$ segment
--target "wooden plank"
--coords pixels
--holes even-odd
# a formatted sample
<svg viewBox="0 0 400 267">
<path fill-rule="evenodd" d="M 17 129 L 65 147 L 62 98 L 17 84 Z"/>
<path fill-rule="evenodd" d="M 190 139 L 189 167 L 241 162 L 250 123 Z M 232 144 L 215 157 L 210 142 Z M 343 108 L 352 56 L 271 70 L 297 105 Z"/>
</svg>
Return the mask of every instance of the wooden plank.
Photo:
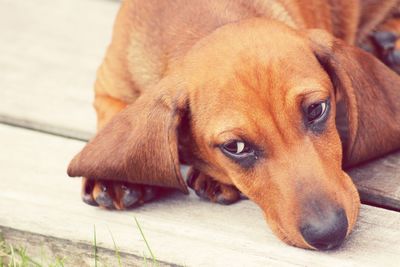
<svg viewBox="0 0 400 267">
<path fill-rule="evenodd" d="M 3 55 L 0 59 L 0 67 L 3 71 L 0 80 L 2 105 L 0 105 L 0 121 L 13 125 L 18 125 L 29 128 L 84 140 L 89 138 L 93 134 L 95 127 L 95 118 L 91 105 L 92 93 L 91 88 L 95 74 L 95 70 L 100 61 L 110 37 L 111 26 L 118 4 L 117 2 L 105 1 L 78 0 L 64 1 L 41 0 L 40 5 L 21 0 L 7 1 L 3 0 L 0 4 L 0 30 L 3 34 L 4 42 L 0 43 L 0 49 Z M 400 153 L 350 171 L 360 191 L 363 201 L 397 210 L 400 210 L 400 184 L 399 171 Z"/>
<path fill-rule="evenodd" d="M 93 93 L 92 89 L 96 71 L 111 38 L 112 25 L 119 5 L 118 1 L 70 0 L 40 0 L 36 1 L 14 0 L 0 0 L 0 28 L 1 36 L 0 49 L 1 53 L 0 62 L 1 73 L 0 78 L 0 121 L 46 131 L 54 131 L 58 134 L 72 135 L 87 139 L 95 129 L 95 115 L 92 106 Z"/>
<path fill-rule="evenodd" d="M 246 200 L 230 206 L 224 206 L 201 201 L 192 193 L 188 196 L 176 193 L 158 201 L 128 212 L 108 211 L 83 204 L 79 198 L 80 180 L 66 177 L 65 171 L 68 161 L 84 144 L 83 142 L 7 126 L 0 124 L 0 173 L 2 189 L 0 191 L 0 226 L 5 227 L 72 242 L 91 244 L 93 237 L 93 224 L 97 229 L 97 239 L 101 247 L 114 249 L 109 229 L 122 252 L 141 257 L 142 253 L 147 251 L 144 243 L 134 222 L 134 216 L 138 219 L 157 259 L 165 262 L 188 266 L 356 266 L 396 266 L 400 260 L 400 214 L 395 212 L 363 205 L 355 231 L 339 250 L 328 252 L 315 252 L 287 246 L 273 235 L 266 224 L 259 208 L 250 201 Z"/>
<path fill-rule="evenodd" d="M 362 165 L 356 168 L 349 170 L 349 174 L 357 186 L 361 196 L 361 198 L 364 202 L 395 210 L 400 211 L 400 151 L 382 158 Z"/>
<path fill-rule="evenodd" d="M 77 266 L 81 267 L 86 266 L 94 266 L 94 247 L 92 244 L 73 242 L 69 240 L 56 238 L 49 236 L 37 234 L 30 232 L 12 229 L 13 228 L 4 227 L 0 225 L 0 237 L 5 240 L 15 248 L 25 248 L 32 257 L 41 266 L 54 266 L 55 258 L 63 259 L 64 266 Z M 99 266 L 118 266 L 118 258 L 115 250 L 98 247 L 97 252 Z M 144 262 L 143 256 L 136 256 L 128 253 L 118 252 L 122 266 L 143 266 Z M 177 266 L 175 265 L 166 263 L 158 261 L 159 266 Z M 148 259 L 150 263 L 152 259 Z"/>
<path fill-rule="evenodd" d="M 2 35 L 0 65 L 2 72 L 0 76 L 0 97 L 2 101 L 0 107 L 0 122 L 24 127 L 87 141 L 94 132 L 96 119 L 91 105 L 93 94 L 91 89 L 96 69 L 100 62 L 110 38 L 112 25 L 118 5 L 117 1 L 72 0 L 68 1 L 56 0 L 41 0 L 37 2 L 18 0 L 0 0 L 0 31 Z M 389 157 L 349 171 L 360 192 L 363 202 L 400 211 L 400 152 Z"/>
</svg>

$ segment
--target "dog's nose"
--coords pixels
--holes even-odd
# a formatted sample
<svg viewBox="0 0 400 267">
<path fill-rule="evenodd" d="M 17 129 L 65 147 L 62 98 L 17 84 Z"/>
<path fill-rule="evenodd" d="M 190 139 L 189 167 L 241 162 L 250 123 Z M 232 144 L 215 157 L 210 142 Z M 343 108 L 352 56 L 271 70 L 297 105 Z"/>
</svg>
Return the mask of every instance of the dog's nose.
<svg viewBox="0 0 400 267">
<path fill-rule="evenodd" d="M 304 222 L 303 223 L 300 229 L 302 235 L 308 244 L 319 250 L 327 250 L 335 248 L 339 246 L 343 241 L 345 239 L 348 227 L 348 223 L 346 215 L 344 209 L 338 209 L 330 212 L 326 212 L 322 218 L 317 219 L 309 219 Z"/>
</svg>

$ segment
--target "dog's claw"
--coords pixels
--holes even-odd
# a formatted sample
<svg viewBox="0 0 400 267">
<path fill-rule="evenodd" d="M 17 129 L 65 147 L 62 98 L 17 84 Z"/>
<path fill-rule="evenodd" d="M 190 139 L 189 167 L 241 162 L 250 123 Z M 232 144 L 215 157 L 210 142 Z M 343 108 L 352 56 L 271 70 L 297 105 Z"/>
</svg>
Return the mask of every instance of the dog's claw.
<svg viewBox="0 0 400 267">
<path fill-rule="evenodd" d="M 187 178 L 187 182 L 188 186 L 194 190 L 197 196 L 203 199 L 209 200 L 220 204 L 227 205 L 231 204 L 240 200 L 240 192 L 234 186 L 230 185 L 223 184 L 206 175 L 203 174 L 196 170 L 192 168 L 189 172 Z"/>
<path fill-rule="evenodd" d="M 388 66 L 392 69 L 398 73 L 400 73 L 400 49 L 398 46 L 398 41 L 399 37 L 396 33 L 388 31 L 379 31 L 374 33 L 371 37 L 372 42 L 375 47 L 375 52 L 378 58 Z"/>
<path fill-rule="evenodd" d="M 84 202 L 89 205 L 94 206 L 98 206 L 98 204 L 94 199 L 92 195 L 92 193 L 94 186 L 94 180 L 90 180 L 85 178 L 83 178 L 82 185 L 82 192 L 81 197 L 83 201 Z"/>
<path fill-rule="evenodd" d="M 208 198 L 206 193 L 206 189 L 207 181 L 205 180 L 199 180 L 199 181 L 196 187 L 195 191 L 198 196 L 202 198 L 206 199 Z"/>
<path fill-rule="evenodd" d="M 86 203 L 93 206 L 99 206 L 108 209 L 116 209 L 121 210 L 134 208 L 157 197 L 160 192 L 160 188 L 155 186 L 135 184 L 116 182 L 117 181 L 95 180 L 83 178 L 82 189 L 82 200 Z"/>
<path fill-rule="evenodd" d="M 388 56 L 387 61 L 388 59 L 389 64 L 393 65 L 400 66 L 400 50 L 393 50 Z"/>
<path fill-rule="evenodd" d="M 386 31 L 377 31 L 379 32 L 375 32 L 372 36 L 374 42 L 380 49 L 388 51 L 389 49 L 393 49 L 394 48 L 397 37 L 394 33 Z"/>
<path fill-rule="evenodd" d="M 123 205 L 122 204 L 121 209 L 126 209 L 131 207 L 138 203 L 142 196 L 142 194 L 140 188 L 131 188 L 126 185 L 122 185 L 121 188 L 123 192 L 122 198 L 121 201 Z"/>
<path fill-rule="evenodd" d="M 106 192 L 101 192 L 95 199 L 96 202 L 101 206 L 109 209 L 113 209 L 114 207 L 114 205 L 111 196 Z"/>
<path fill-rule="evenodd" d="M 109 184 L 105 182 L 100 181 L 96 183 L 95 183 L 92 194 L 94 198 L 95 201 L 102 207 L 109 209 L 113 209 L 114 207 L 111 190 L 109 188 Z"/>
<path fill-rule="evenodd" d="M 157 188 L 153 186 L 149 186 L 145 185 L 144 187 L 143 185 L 143 202 L 148 202 L 152 200 L 157 196 L 158 192 L 158 188 Z"/>
<path fill-rule="evenodd" d="M 200 172 L 194 169 L 195 168 L 190 168 L 189 172 L 188 172 L 186 181 L 188 186 L 191 188 L 193 188 L 194 181 L 196 180 L 200 173 Z"/>
<path fill-rule="evenodd" d="M 231 202 L 233 201 L 229 199 L 227 199 L 222 195 L 218 195 L 217 200 L 218 203 L 224 205 L 228 205 L 233 203 L 235 201 Z"/>
<path fill-rule="evenodd" d="M 94 206 L 99 206 L 99 204 L 93 199 L 92 195 L 87 194 L 83 194 L 82 197 L 82 201 L 89 205 Z"/>
</svg>

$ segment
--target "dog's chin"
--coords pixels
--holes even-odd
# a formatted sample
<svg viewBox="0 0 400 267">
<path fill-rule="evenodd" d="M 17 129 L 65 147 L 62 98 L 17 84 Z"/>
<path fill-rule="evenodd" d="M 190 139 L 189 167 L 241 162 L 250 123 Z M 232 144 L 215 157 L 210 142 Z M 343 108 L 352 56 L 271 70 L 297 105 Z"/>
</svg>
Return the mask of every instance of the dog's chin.
<svg viewBox="0 0 400 267">
<path fill-rule="evenodd" d="M 305 249 L 315 249 L 307 243 L 301 236 L 300 233 L 289 234 L 289 231 L 286 231 L 284 227 L 283 227 L 278 223 L 274 221 L 268 220 L 268 216 L 265 212 L 264 214 L 265 218 L 273 233 L 282 241 L 287 244 L 291 246 L 297 247 Z"/>
<path fill-rule="evenodd" d="M 275 235 L 284 242 L 289 245 L 305 249 L 319 250 L 307 243 L 296 226 L 284 225 L 279 222 L 284 222 L 285 220 L 281 218 L 279 219 L 275 219 L 274 220 L 272 216 L 268 216 L 268 212 L 272 211 L 267 208 L 263 209 L 265 218 L 268 224 Z M 345 242 L 351 233 L 356 223 L 359 212 L 360 204 L 360 200 L 358 192 L 350 177 L 344 173 L 346 180 L 346 184 L 348 191 L 349 195 L 348 199 L 351 200 L 345 207 L 346 215 L 348 223 L 348 227 L 346 235 L 343 242 Z M 342 245 L 336 247 L 335 248 L 342 246 Z"/>
</svg>

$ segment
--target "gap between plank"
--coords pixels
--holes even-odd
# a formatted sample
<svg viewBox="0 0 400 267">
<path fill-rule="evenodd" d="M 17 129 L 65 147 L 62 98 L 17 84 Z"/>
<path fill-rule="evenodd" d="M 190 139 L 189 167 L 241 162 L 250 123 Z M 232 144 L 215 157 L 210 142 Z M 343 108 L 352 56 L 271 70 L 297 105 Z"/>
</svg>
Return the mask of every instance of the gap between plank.
<svg viewBox="0 0 400 267">
<path fill-rule="evenodd" d="M 0 124 L 8 125 L 14 127 L 30 130 L 52 135 L 66 138 L 86 142 L 95 134 L 90 132 L 86 131 L 75 130 L 52 125 L 35 121 L 28 120 L 9 116 L 0 114 Z"/>
</svg>

